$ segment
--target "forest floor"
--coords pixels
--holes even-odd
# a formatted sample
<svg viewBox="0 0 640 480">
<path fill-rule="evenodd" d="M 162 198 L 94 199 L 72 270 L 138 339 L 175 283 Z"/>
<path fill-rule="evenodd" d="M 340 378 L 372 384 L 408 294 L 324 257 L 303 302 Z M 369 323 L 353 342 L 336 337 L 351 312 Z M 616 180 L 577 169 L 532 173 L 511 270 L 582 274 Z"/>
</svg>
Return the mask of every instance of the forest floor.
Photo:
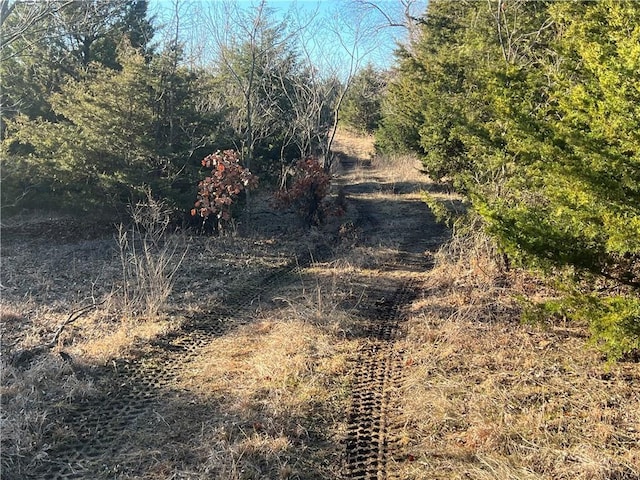
<svg viewBox="0 0 640 480">
<path fill-rule="evenodd" d="M 2 479 L 534 479 L 640 479 L 640 365 L 632 363 L 607 364 L 588 340 L 588 328 L 575 324 L 530 325 L 521 323 L 522 300 L 554 295 L 551 289 L 522 271 L 504 271 L 480 231 L 457 237 L 437 223 L 421 197 L 425 190 L 457 209 L 461 200 L 441 190 L 421 174 L 415 157 L 384 158 L 373 155 L 370 141 L 342 134 L 337 138 L 339 165 L 335 173 L 333 196 L 344 196 L 347 211 L 320 229 L 304 229 L 293 216 L 272 210 L 267 200 L 256 195 L 249 215 L 223 238 L 170 234 L 155 252 L 177 268 L 165 307 L 157 312 L 148 306 L 163 299 L 154 283 L 124 288 L 134 251 L 118 242 L 117 228 L 66 217 L 31 216 L 3 220 L 1 296 L 2 360 Z"/>
</svg>

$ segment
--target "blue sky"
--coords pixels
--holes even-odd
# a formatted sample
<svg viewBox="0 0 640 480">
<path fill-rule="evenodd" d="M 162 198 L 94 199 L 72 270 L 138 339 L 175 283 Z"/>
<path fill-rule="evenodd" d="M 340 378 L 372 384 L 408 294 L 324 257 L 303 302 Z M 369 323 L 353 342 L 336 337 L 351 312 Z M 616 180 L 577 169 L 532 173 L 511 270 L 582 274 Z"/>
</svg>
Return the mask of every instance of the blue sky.
<svg viewBox="0 0 640 480">
<path fill-rule="evenodd" d="M 349 68 L 349 53 L 354 51 L 361 67 L 370 62 L 380 68 L 389 68 L 393 62 L 393 54 L 397 41 L 403 41 L 406 32 L 399 28 L 376 28 L 382 26 L 383 18 L 375 8 L 365 8 L 355 0 L 267 0 L 266 5 L 274 14 L 274 19 L 283 18 L 288 14 L 295 24 L 313 16 L 311 25 L 300 33 L 307 45 L 314 45 L 309 50 L 314 62 L 319 65 L 334 68 L 339 62 L 341 72 Z M 202 30 L 204 24 L 212 25 L 206 19 L 206 12 L 221 7 L 222 2 L 218 0 L 150 0 L 149 11 L 171 30 L 176 24 L 171 20 L 177 5 L 180 16 L 180 30 L 194 50 L 206 51 L 207 33 Z M 375 1 L 375 5 L 389 14 L 402 19 L 400 0 Z M 248 10 L 258 5 L 259 1 L 249 0 L 237 0 L 232 4 L 243 10 Z M 426 0 L 416 1 L 415 14 L 419 15 L 425 8 Z M 206 28 L 219 28 L 215 26 Z"/>
</svg>

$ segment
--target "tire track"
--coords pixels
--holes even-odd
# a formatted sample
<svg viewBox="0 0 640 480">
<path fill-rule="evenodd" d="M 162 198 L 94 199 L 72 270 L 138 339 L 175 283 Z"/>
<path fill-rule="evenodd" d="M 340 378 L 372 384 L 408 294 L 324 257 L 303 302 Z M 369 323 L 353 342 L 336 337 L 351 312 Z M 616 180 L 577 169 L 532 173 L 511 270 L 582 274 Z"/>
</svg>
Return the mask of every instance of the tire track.
<svg viewBox="0 0 640 480">
<path fill-rule="evenodd" d="M 250 320 L 250 312 L 254 304 L 288 282 L 296 273 L 314 260 L 327 257 L 331 252 L 324 247 L 301 261 L 293 261 L 284 266 L 258 276 L 240 288 L 234 290 L 226 299 L 223 308 L 186 323 L 181 329 L 151 343 L 151 351 L 140 357 L 131 360 L 119 359 L 91 374 L 98 384 L 98 393 L 60 412 L 62 431 L 49 432 L 46 442 L 56 446 L 48 451 L 48 458 L 34 468 L 28 478 L 57 480 L 127 478 L 129 467 L 118 464 L 120 459 L 127 459 L 127 439 L 143 438 L 154 431 L 163 420 L 158 413 L 163 402 L 171 401 L 172 387 L 184 363 L 196 357 L 201 349 L 213 339 Z"/>
<path fill-rule="evenodd" d="M 390 478 L 387 465 L 398 449 L 393 435 L 394 426 L 390 424 L 391 413 L 396 407 L 394 399 L 397 391 L 401 385 L 403 361 L 403 352 L 396 348 L 395 342 L 401 331 L 401 324 L 404 318 L 403 309 L 416 295 L 411 283 L 407 282 L 397 287 L 390 298 L 379 305 L 368 326 L 363 343 L 358 350 L 353 371 L 351 404 L 347 419 L 347 429 L 345 443 L 344 478 L 355 480 L 384 479 Z"/>
<path fill-rule="evenodd" d="M 417 212 L 418 217 L 414 228 L 406 234 L 395 258 L 382 266 L 382 273 L 403 272 L 405 280 L 384 280 L 384 275 L 374 290 L 377 301 L 372 305 L 362 305 L 360 310 L 368 320 L 364 329 L 362 342 L 354 358 L 352 372 L 352 389 L 344 445 L 342 476 L 345 480 L 385 480 L 395 478 L 392 466 L 393 462 L 404 460 L 402 444 L 395 432 L 401 430 L 392 422 L 402 409 L 398 399 L 403 377 L 404 352 L 398 348 L 397 342 L 403 334 L 403 325 L 405 318 L 405 309 L 417 296 L 416 280 L 411 278 L 411 273 L 423 272 L 432 266 L 431 258 L 424 255 L 425 251 L 436 249 L 446 236 L 446 230 L 436 224 L 425 206 L 425 212 Z M 374 204 L 363 199 L 349 198 L 358 212 L 360 226 L 368 233 L 380 228 L 381 222 L 376 216 L 376 208 Z M 350 193 L 364 193 L 359 190 Z M 352 165 L 342 165 L 348 169 Z M 345 190 L 350 191 L 348 185 Z"/>
</svg>

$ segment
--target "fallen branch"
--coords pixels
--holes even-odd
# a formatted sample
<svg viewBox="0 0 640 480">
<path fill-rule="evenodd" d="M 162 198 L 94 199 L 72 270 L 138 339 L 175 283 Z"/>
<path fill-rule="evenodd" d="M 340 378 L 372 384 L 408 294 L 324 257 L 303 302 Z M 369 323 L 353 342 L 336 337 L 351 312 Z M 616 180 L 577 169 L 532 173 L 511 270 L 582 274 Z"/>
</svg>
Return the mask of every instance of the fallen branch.
<svg viewBox="0 0 640 480">
<path fill-rule="evenodd" d="M 89 312 L 106 302 L 106 299 L 103 301 L 84 306 L 77 309 L 70 313 L 68 317 L 57 329 L 50 343 L 46 345 L 49 348 L 53 348 L 57 344 L 58 340 L 64 329 L 68 325 L 76 321 L 84 315 Z"/>
<path fill-rule="evenodd" d="M 11 364 L 18 366 L 23 365 L 30 361 L 35 357 L 45 353 L 55 347 L 65 327 L 70 324 L 76 321 L 84 315 L 92 310 L 105 303 L 107 299 L 103 300 L 103 301 L 83 306 L 71 312 L 65 321 L 57 328 L 51 341 L 47 343 L 13 353 L 11 357 Z M 67 360 L 66 356 L 62 355 L 63 359 Z"/>
</svg>

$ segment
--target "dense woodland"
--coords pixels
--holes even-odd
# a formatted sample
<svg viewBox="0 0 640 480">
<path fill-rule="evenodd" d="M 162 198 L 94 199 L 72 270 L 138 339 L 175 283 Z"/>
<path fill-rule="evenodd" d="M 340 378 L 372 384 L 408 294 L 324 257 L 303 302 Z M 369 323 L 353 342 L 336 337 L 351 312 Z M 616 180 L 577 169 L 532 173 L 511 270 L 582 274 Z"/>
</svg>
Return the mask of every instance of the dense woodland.
<svg viewBox="0 0 640 480">
<path fill-rule="evenodd" d="M 399 50 L 394 75 L 383 100 L 382 124 L 378 134 L 379 147 L 385 150 L 406 150 L 420 153 L 426 171 L 431 177 L 448 183 L 467 197 L 471 208 L 470 217 L 477 217 L 484 229 L 493 236 L 508 262 L 528 266 L 554 276 L 564 299 L 539 305 L 537 315 L 589 320 L 596 340 L 604 342 L 611 355 L 618 356 L 640 346 L 640 64 L 640 2 L 615 0 L 585 1 L 518 1 L 462 2 L 432 0 L 420 24 L 420 38 Z"/>
<path fill-rule="evenodd" d="M 481 228 L 493 237 L 506 268 L 527 267 L 557 281 L 559 299 L 528 307 L 531 318 L 589 319 L 594 337 L 612 358 L 624 357 L 640 347 L 640 2 L 617 0 L 579 1 L 509 0 L 471 1 L 431 0 L 420 17 L 407 16 L 408 41 L 398 47 L 394 65 L 385 73 L 365 64 L 342 75 L 317 69 L 286 20 L 271 14 L 266 1 L 239 15 L 235 35 L 210 34 L 218 40 L 213 62 L 187 61 L 180 31 L 158 43 L 157 27 L 146 0 L 112 0 L 28 2 L 0 1 L 2 99 L 2 209 L 4 215 L 42 207 L 78 212 L 118 212 L 150 191 L 185 213 L 194 207 L 198 182 L 206 176 L 201 160 L 217 150 L 235 150 L 239 163 L 259 177 L 262 188 L 279 188 L 298 160 L 314 154 L 329 168 L 332 136 L 338 122 L 362 133 L 374 133 L 380 152 L 411 152 L 420 155 L 427 175 L 463 195 L 468 207 L 463 215 L 443 215 L 459 231 Z"/>
<path fill-rule="evenodd" d="M 332 75 L 320 76 L 287 29 L 287 19 L 277 19 L 264 3 L 244 12 L 230 6 L 235 21 L 247 26 L 230 37 L 216 38 L 216 61 L 204 66 L 185 58 L 183 35 L 176 26 L 175 36 L 164 34 L 160 42 L 146 0 L 95 0 L 46 2 L 2 2 L 2 71 L 3 207 L 10 209 L 45 206 L 75 211 L 116 211 L 141 197 L 150 188 L 155 196 L 168 200 L 177 208 L 188 212 L 196 199 L 196 185 L 203 176 L 202 159 L 215 151 L 231 149 L 240 152 L 242 163 L 266 182 L 277 180 L 294 161 L 312 154 L 325 156 L 330 138 L 328 134 L 337 118 L 337 98 L 344 94 L 345 86 Z"/>
</svg>

